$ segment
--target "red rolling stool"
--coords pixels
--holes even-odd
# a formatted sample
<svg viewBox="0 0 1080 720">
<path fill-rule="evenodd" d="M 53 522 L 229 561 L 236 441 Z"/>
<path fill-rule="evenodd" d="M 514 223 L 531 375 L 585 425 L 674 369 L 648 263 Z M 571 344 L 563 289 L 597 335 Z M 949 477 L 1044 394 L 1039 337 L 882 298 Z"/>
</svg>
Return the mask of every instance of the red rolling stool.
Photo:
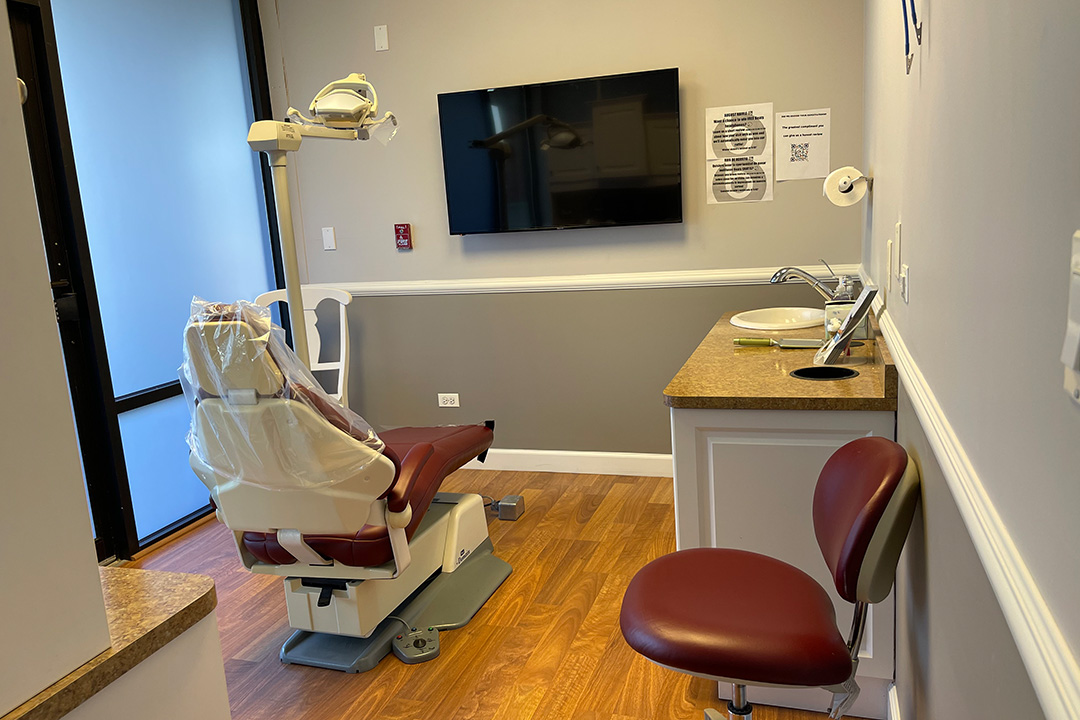
<svg viewBox="0 0 1080 720">
<path fill-rule="evenodd" d="M 733 685 L 728 710 L 731 720 L 752 720 L 752 707 L 746 697 L 746 685 L 822 687 L 834 693 L 829 717 L 841 718 L 854 702 L 859 690 L 855 677 L 868 604 L 883 601 L 892 589 L 897 564 L 919 497 L 918 469 L 900 444 L 878 437 L 865 437 L 844 445 L 830 457 L 819 476 L 814 495 L 813 516 L 816 537 L 840 597 L 856 605 L 850 637 L 845 641 L 837 627 L 834 607 L 826 590 L 803 571 L 771 557 L 734 549 L 702 548 L 679 551 L 654 560 L 636 574 L 625 593 L 620 618 L 623 636 L 633 649 L 663 667 Z M 715 710 L 705 710 L 706 720 L 722 718 Z"/>
</svg>

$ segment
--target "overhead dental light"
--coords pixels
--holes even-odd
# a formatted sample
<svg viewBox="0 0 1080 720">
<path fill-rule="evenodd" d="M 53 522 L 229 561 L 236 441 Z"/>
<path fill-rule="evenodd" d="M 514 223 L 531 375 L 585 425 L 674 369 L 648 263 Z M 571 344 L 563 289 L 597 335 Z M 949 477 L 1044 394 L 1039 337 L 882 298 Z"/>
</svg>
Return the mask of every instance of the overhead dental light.
<svg viewBox="0 0 1080 720">
<path fill-rule="evenodd" d="M 328 84 L 316 94 L 309 107 L 310 118 L 290 106 L 287 113 L 288 122 L 265 120 L 252 123 L 247 142 L 254 151 L 267 153 L 271 165 L 282 257 L 285 274 L 286 293 L 294 350 L 305 364 L 310 363 L 288 189 L 287 154 L 298 150 L 304 136 L 342 140 L 366 140 L 374 136 L 386 143 L 396 134 L 397 120 L 390 111 L 378 118 L 378 100 L 375 90 L 363 74 L 352 73 L 346 77 Z"/>
</svg>

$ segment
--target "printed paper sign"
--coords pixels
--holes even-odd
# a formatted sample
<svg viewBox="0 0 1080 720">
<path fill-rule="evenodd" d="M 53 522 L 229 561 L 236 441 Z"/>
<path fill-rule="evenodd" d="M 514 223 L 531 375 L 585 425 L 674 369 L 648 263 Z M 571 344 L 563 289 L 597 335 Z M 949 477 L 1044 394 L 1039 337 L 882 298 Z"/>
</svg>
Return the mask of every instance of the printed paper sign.
<svg viewBox="0 0 1080 720">
<path fill-rule="evenodd" d="M 775 124 L 777 138 L 776 147 L 776 181 L 826 177 L 830 170 L 830 108 L 823 109 L 777 113 Z"/>
<path fill-rule="evenodd" d="M 773 199 L 772 134 L 773 103 L 710 108 L 706 110 L 706 183 L 708 204 L 740 202 L 769 201 Z"/>
</svg>

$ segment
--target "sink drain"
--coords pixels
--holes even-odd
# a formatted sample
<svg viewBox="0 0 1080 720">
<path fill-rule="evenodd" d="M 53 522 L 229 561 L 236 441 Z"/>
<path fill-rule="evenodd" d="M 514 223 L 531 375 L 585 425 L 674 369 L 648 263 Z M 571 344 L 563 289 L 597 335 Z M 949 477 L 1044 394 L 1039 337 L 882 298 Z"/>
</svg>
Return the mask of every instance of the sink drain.
<svg viewBox="0 0 1080 720">
<path fill-rule="evenodd" d="M 813 366 L 795 370 L 790 373 L 791 376 L 799 379 L 814 380 L 838 380 L 856 377 L 859 373 L 853 369 L 834 366 Z"/>
</svg>

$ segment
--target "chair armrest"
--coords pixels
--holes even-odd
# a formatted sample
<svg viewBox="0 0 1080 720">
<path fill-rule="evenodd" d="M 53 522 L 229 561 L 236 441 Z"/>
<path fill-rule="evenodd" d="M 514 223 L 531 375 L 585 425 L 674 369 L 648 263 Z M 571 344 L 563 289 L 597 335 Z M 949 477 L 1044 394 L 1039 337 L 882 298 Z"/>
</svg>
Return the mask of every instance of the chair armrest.
<svg viewBox="0 0 1080 720">
<path fill-rule="evenodd" d="M 424 442 L 412 446 L 400 463 L 400 469 L 394 482 L 386 494 L 388 509 L 392 512 L 403 512 L 408 505 L 408 500 L 417 479 L 422 471 L 424 466 L 434 453 L 433 444 Z"/>
</svg>

